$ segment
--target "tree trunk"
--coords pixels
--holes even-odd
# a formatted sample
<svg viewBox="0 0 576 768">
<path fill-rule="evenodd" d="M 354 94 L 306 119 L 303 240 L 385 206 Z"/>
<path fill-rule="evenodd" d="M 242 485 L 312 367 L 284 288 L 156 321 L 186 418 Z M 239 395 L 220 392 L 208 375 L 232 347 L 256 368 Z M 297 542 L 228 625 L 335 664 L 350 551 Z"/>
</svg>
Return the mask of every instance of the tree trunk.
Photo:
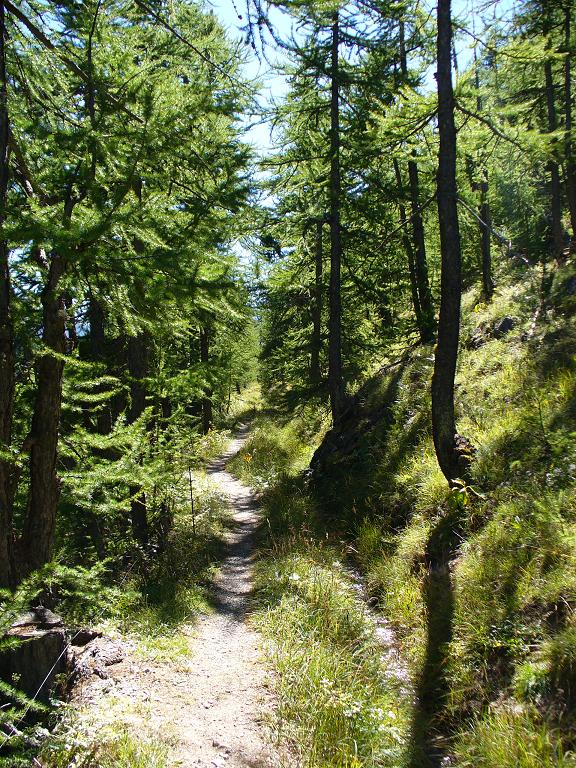
<svg viewBox="0 0 576 768">
<path fill-rule="evenodd" d="M 423 336 L 422 315 L 417 283 L 413 245 L 408 232 L 408 221 L 406 208 L 404 202 L 405 195 L 400 168 L 397 159 L 393 157 L 393 163 L 398 189 L 398 193 L 400 220 L 402 228 L 402 240 L 407 258 L 410 281 L 411 297 L 417 325 L 421 340 L 423 342 Z"/>
<path fill-rule="evenodd" d="M 410 188 L 411 212 L 415 252 L 415 271 L 422 318 L 421 338 L 424 343 L 429 343 L 434 339 L 435 325 L 434 310 L 428 275 L 424 227 L 420 206 L 420 200 L 418 166 L 414 160 L 409 160 L 408 165 Z"/>
<path fill-rule="evenodd" d="M 440 468 L 449 482 L 460 476 L 461 469 L 455 436 L 454 382 L 458 352 L 461 292 L 461 251 L 457 204 L 456 171 L 456 137 L 450 54 L 452 36 L 450 0 L 438 0 L 437 74 L 438 96 L 438 125 L 440 144 L 437 177 L 437 197 L 440 231 L 441 263 L 441 297 L 436 351 L 432 384 L 432 424 L 434 444 Z"/>
<path fill-rule="evenodd" d="M 208 434 L 213 422 L 212 399 L 212 389 L 208 386 L 204 386 L 204 395 L 202 399 L 202 431 L 204 435 Z M 205 375 L 208 375 L 209 358 L 210 348 L 210 329 L 207 325 L 200 328 L 200 360 L 204 367 Z"/>
<path fill-rule="evenodd" d="M 342 254 L 340 212 L 341 183 L 340 174 L 340 129 L 339 106 L 339 16 L 337 11 L 333 16 L 331 56 L 331 95 L 330 118 L 330 179 L 329 183 L 330 215 L 330 238 L 331 248 L 329 294 L 329 342 L 328 359 L 329 369 L 328 382 L 333 425 L 338 427 L 346 402 L 346 396 L 342 365 L 341 334 L 341 260 Z"/>
<path fill-rule="evenodd" d="M 321 381 L 321 373 L 320 358 L 322 342 L 321 337 L 322 310 L 323 300 L 323 224 L 322 220 L 317 220 L 316 224 L 315 245 L 315 275 L 314 292 L 312 304 L 312 317 L 313 327 L 310 346 L 311 351 L 310 368 L 310 378 L 312 386 L 318 386 Z"/>
<path fill-rule="evenodd" d="M 90 355 L 92 360 L 96 362 L 105 364 L 107 363 L 105 329 L 105 315 L 102 306 L 98 300 L 91 294 L 89 298 L 88 312 L 88 316 L 90 331 Z M 100 407 L 96 419 L 96 424 L 98 432 L 102 434 L 109 434 L 112 429 L 112 419 L 111 406 L 104 408 Z"/>
<path fill-rule="evenodd" d="M 548 163 L 548 169 L 550 176 L 550 197 L 553 255 L 557 261 L 562 261 L 563 251 L 562 205 L 559 166 L 555 159 L 550 159 Z M 547 60 L 544 65 L 545 75 L 545 85 L 548 126 L 549 132 L 553 133 L 557 128 L 557 120 L 554 99 L 554 89 L 552 67 L 551 61 Z"/>
<path fill-rule="evenodd" d="M 22 538 L 22 576 L 39 568 L 51 559 L 53 552 L 56 514 L 60 496 L 60 483 L 57 473 L 57 453 L 61 410 L 62 382 L 66 349 L 66 313 L 64 297 L 59 285 L 67 267 L 61 256 L 53 252 L 50 256 L 46 283 L 41 295 L 43 315 L 43 344 L 49 351 L 40 357 L 36 369 L 36 392 L 30 437 L 30 485 L 28 503 Z"/>
<path fill-rule="evenodd" d="M 566 55 L 564 67 L 565 135 L 565 151 L 566 185 L 573 241 L 576 241 L 576 164 L 574 159 L 572 141 L 572 113 L 571 58 L 572 54 L 571 39 L 572 0 L 567 0 L 564 11 L 565 43 Z"/>
<path fill-rule="evenodd" d="M 7 637 L 17 643 L 14 647 L 5 649 L 0 652 L 0 679 L 30 697 L 34 697 L 37 701 L 48 704 L 59 684 L 60 677 L 66 670 L 67 662 L 66 651 L 67 643 L 66 632 L 63 626 L 46 627 L 32 623 L 21 626 L 17 623 L 6 632 Z M 3 691 L 0 695 L 1 700 L 7 703 L 11 698 L 10 694 Z"/>
<path fill-rule="evenodd" d="M 490 237 L 491 233 L 491 213 L 488 195 L 489 188 L 488 171 L 485 164 L 482 171 L 482 180 L 480 183 L 480 199 L 479 212 L 481 240 L 481 260 L 483 291 L 484 297 L 488 302 L 491 298 L 494 291 L 494 284 L 492 276 L 491 241 Z M 475 80 L 477 113 L 480 115 L 483 111 L 482 97 L 480 91 L 480 81 L 477 60 L 476 49 L 474 49 Z"/>
<path fill-rule="evenodd" d="M 480 202 L 479 211 L 481 238 L 481 253 L 482 275 L 483 290 L 484 298 L 488 301 L 492 297 L 494 290 L 494 284 L 492 276 L 491 241 L 490 237 L 491 227 L 491 213 L 488 198 L 488 171 L 484 169 L 483 174 L 484 178 L 480 184 Z"/>
<path fill-rule="evenodd" d="M 135 337 L 131 337 L 128 342 L 128 369 L 131 380 L 131 403 L 128 416 L 130 424 L 134 422 L 144 413 L 146 405 L 146 385 L 145 380 L 149 372 L 149 349 L 148 336 L 145 332 L 141 332 Z M 130 490 L 132 498 L 130 512 L 132 530 L 134 538 L 140 545 L 144 546 L 148 544 L 149 536 L 146 495 L 138 486 L 133 486 Z"/>
<path fill-rule="evenodd" d="M 420 205 L 419 174 L 416 160 L 412 159 L 408 161 L 411 218 L 414 248 L 412 249 L 415 281 L 420 311 L 419 331 L 422 343 L 429 343 L 433 340 L 435 331 L 435 322 L 433 301 L 429 283 L 424 228 Z M 402 75 L 406 78 L 408 74 L 408 69 L 405 42 L 404 24 L 401 20 L 399 29 L 400 39 L 400 64 Z M 397 179 L 400 173 L 397 171 Z"/>
<path fill-rule="evenodd" d="M 0 0 L 0 450 L 9 451 L 11 446 L 15 376 L 14 335 L 11 311 L 11 289 L 9 265 L 9 251 L 4 232 L 9 168 L 8 161 L 9 132 L 7 98 L 7 84 L 5 54 L 5 44 L 6 34 L 4 1 Z M 0 588 L 12 587 L 14 580 L 12 544 L 12 520 L 14 464 L 9 460 L 0 458 Z"/>
</svg>

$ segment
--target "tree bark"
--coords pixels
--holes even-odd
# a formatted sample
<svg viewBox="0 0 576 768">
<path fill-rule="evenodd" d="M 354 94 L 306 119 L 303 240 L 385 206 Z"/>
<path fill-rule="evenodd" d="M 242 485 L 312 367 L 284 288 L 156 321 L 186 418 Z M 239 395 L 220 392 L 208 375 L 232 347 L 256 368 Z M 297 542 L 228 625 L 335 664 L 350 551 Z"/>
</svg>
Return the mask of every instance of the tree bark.
<svg viewBox="0 0 576 768">
<path fill-rule="evenodd" d="M 60 496 L 60 481 L 57 474 L 57 456 L 62 394 L 62 382 L 66 349 L 66 315 L 65 300 L 60 284 L 66 269 L 65 260 L 54 251 L 50 256 L 46 283 L 41 295 L 41 302 L 43 314 L 43 343 L 47 350 L 40 358 L 36 367 L 36 394 L 29 441 L 30 447 L 30 485 L 28 502 L 22 537 L 22 576 L 39 568 L 51 559 L 53 552 L 56 514 Z"/>
<path fill-rule="evenodd" d="M 204 395 L 202 399 L 202 431 L 204 435 L 208 434 L 213 422 L 212 397 L 213 392 L 210 386 L 204 386 Z M 208 371 L 210 348 L 210 337 L 211 331 L 207 325 L 200 328 L 200 360 L 204 367 L 206 376 L 208 375 Z"/>
<path fill-rule="evenodd" d="M 146 407 L 146 397 L 147 393 L 145 380 L 149 372 L 149 344 L 148 336 L 145 332 L 141 332 L 135 337 L 131 337 L 128 342 L 128 369 L 131 380 L 131 403 L 128 416 L 130 423 L 134 423 L 142 414 Z M 134 486 L 130 489 L 132 498 L 130 510 L 130 515 L 133 537 L 142 546 L 147 545 L 149 540 L 149 531 L 146 495 L 138 486 Z"/>
<path fill-rule="evenodd" d="M 438 125 L 440 144 L 437 177 L 437 197 L 440 231 L 441 263 L 441 297 L 436 351 L 432 384 L 432 424 L 434 445 L 441 470 L 450 483 L 461 475 L 461 469 L 455 436 L 454 384 L 458 352 L 461 296 L 461 249 L 457 205 L 456 170 L 456 136 L 450 53 L 452 40 L 451 7 L 450 0 L 438 0 L 437 75 L 438 97 Z"/>
<path fill-rule="evenodd" d="M 310 347 L 311 351 L 310 366 L 310 378 L 312 386 L 318 386 L 321 381 L 321 374 L 320 357 L 322 344 L 321 333 L 323 294 L 323 220 L 316 220 L 315 247 L 315 274 L 314 291 L 312 305 L 312 318 L 313 326 Z"/>
<path fill-rule="evenodd" d="M 14 336 L 11 308 L 11 288 L 8 245 L 4 233 L 9 169 L 8 165 L 9 131 L 9 118 L 7 100 L 7 83 L 5 53 L 6 34 L 4 1 L 0 0 L 0 450 L 9 451 L 11 446 L 15 376 Z M 12 542 L 12 521 L 14 465 L 9 459 L 0 457 L 0 588 L 12 587 L 14 580 Z"/>
<path fill-rule="evenodd" d="M 480 193 L 479 214 L 479 223 L 481 238 L 481 258 L 482 280 L 484 298 L 489 301 L 494 293 L 494 284 L 492 276 L 491 241 L 491 211 L 488 197 L 489 185 L 488 168 L 484 165 L 482 172 L 482 180 L 478 187 Z M 476 107 L 478 115 L 482 114 L 483 110 L 476 50 L 474 48 L 474 56 L 476 100 Z M 472 185 L 474 189 L 474 179 Z"/>
<path fill-rule="evenodd" d="M 576 164 L 574 157 L 572 139 L 572 66 L 571 23 L 573 10 L 572 5 L 572 0 L 566 0 L 564 12 L 565 48 L 566 56 L 564 66 L 565 137 L 565 165 L 567 194 L 573 240 L 576 241 Z"/>
<path fill-rule="evenodd" d="M 433 301 L 429 283 L 424 228 L 420 205 L 419 173 L 416 160 L 412 159 L 408 161 L 411 219 L 414 248 L 412 249 L 416 287 L 420 312 L 419 331 L 423 343 L 429 343 L 433 340 L 435 331 L 435 322 Z M 405 33 L 404 22 L 400 20 L 399 33 L 400 69 L 404 78 L 408 77 L 408 70 L 405 41 Z M 396 175 L 399 180 L 399 172 L 397 171 Z"/>
<path fill-rule="evenodd" d="M 99 363 L 107 364 L 105 328 L 106 321 L 104 311 L 100 302 L 91 294 L 89 298 L 88 311 L 88 318 L 90 330 L 90 355 L 92 360 Z M 100 407 L 96 417 L 96 424 L 98 432 L 102 434 L 109 434 L 112 429 L 112 416 L 111 407 L 108 406 L 104 408 Z"/>
<path fill-rule="evenodd" d="M 550 204 L 553 254 L 556 261 L 562 261 L 563 252 L 562 204 L 559 165 L 555 159 L 550 159 L 548 163 L 548 169 L 550 176 Z M 545 87 L 548 128 L 550 133 L 557 130 L 557 119 L 554 98 L 554 88 L 552 66 L 552 62 L 548 60 L 544 63 L 545 81 Z"/>
<path fill-rule="evenodd" d="M 424 227 L 420 207 L 419 177 L 417 163 L 413 160 L 409 160 L 408 165 L 410 188 L 411 213 L 413 234 L 415 249 L 415 272 L 421 311 L 421 338 L 424 343 L 429 343 L 434 339 L 435 326 L 434 310 L 428 275 Z"/>
<path fill-rule="evenodd" d="M 481 238 L 481 259 L 483 291 L 484 297 L 488 302 L 494 293 L 494 284 L 492 274 L 491 241 L 490 236 L 492 224 L 490 206 L 488 199 L 488 172 L 485 168 L 483 171 L 483 179 L 480 183 L 480 200 L 479 211 Z"/>
<path fill-rule="evenodd" d="M 340 213 L 341 193 L 340 160 L 339 71 L 339 16 L 337 11 L 333 16 L 331 51 L 331 93 L 330 116 L 330 171 L 329 188 L 330 210 L 330 240 L 331 246 L 329 296 L 329 342 L 328 359 L 329 369 L 328 382 L 333 426 L 338 427 L 346 402 L 346 395 L 342 364 L 341 335 L 341 264 L 342 254 Z"/>
<path fill-rule="evenodd" d="M 413 245 L 408 230 L 408 221 L 406 208 L 404 203 L 405 195 L 399 163 L 395 157 L 393 161 L 398 190 L 400 221 L 402 228 L 402 240 L 407 258 L 410 282 L 411 296 L 418 330 L 420 335 L 421 341 L 423 341 L 423 336 L 422 315 L 417 283 Z"/>
</svg>

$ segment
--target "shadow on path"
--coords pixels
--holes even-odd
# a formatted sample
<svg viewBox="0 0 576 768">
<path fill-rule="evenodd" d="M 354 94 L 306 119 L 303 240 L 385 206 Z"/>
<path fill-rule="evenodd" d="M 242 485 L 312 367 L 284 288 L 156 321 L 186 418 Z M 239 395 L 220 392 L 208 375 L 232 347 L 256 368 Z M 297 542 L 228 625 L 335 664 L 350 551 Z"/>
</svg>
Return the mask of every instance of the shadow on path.
<svg viewBox="0 0 576 768">
<path fill-rule="evenodd" d="M 436 768 L 445 764 L 446 752 L 446 710 L 449 691 L 448 668 L 448 648 L 453 636 L 453 627 L 455 600 L 450 565 L 460 541 L 461 527 L 457 514 L 452 513 L 441 519 L 431 532 L 427 546 L 426 557 L 429 569 L 423 580 L 422 587 L 427 619 L 427 636 L 425 656 L 419 677 L 416 682 L 416 697 L 413 714 L 408 759 L 408 768 Z"/>
<path fill-rule="evenodd" d="M 220 487 L 228 498 L 234 510 L 234 522 L 226 538 L 227 545 L 220 571 L 210 588 L 210 601 L 217 613 L 226 617 L 233 621 L 243 621 L 250 606 L 252 573 L 255 556 L 255 543 L 259 520 L 256 501 L 253 492 L 230 475 L 226 470 L 226 464 L 242 447 L 250 432 L 250 424 L 242 424 L 225 454 L 207 464 L 207 473 Z"/>
</svg>

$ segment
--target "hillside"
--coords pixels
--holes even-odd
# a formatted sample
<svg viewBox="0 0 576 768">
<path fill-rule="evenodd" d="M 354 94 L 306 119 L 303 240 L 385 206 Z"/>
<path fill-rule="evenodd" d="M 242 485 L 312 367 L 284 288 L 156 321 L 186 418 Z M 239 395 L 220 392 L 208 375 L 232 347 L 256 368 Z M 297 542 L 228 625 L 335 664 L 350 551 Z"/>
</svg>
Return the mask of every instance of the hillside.
<svg viewBox="0 0 576 768">
<path fill-rule="evenodd" d="M 574 0 L 217 0 L 0 0 L 0 764 L 12 768 L 220 768 L 224 765 L 301 768 L 576 768 L 576 20 Z"/>
<path fill-rule="evenodd" d="M 409 667 L 416 692 L 415 707 L 404 701 L 408 750 L 396 765 L 435 765 L 448 758 L 458 765 L 527 768 L 570 764 L 576 699 L 575 559 L 576 427 L 576 361 L 575 276 L 571 263 L 556 272 L 551 293 L 543 307 L 540 298 L 541 267 L 518 264 L 503 268 L 493 302 L 479 303 L 477 288 L 465 293 L 461 353 L 456 386 L 459 429 L 472 446 L 471 477 L 450 490 L 437 465 L 430 436 L 430 380 L 433 349 L 427 345 L 409 348 L 360 387 L 340 430 L 329 430 L 316 448 L 304 484 L 298 476 L 315 445 L 310 433 L 324 429 L 312 404 L 273 428 L 265 423 L 246 446 L 243 472 L 263 484 L 270 525 L 283 543 L 273 550 L 280 559 L 289 551 L 308 559 L 308 572 L 331 558 L 323 549 L 332 547 L 360 569 L 379 610 L 395 627 L 398 646 Z M 318 764 L 342 765 L 342 756 Z M 321 549 L 313 557 L 311 541 Z"/>
</svg>

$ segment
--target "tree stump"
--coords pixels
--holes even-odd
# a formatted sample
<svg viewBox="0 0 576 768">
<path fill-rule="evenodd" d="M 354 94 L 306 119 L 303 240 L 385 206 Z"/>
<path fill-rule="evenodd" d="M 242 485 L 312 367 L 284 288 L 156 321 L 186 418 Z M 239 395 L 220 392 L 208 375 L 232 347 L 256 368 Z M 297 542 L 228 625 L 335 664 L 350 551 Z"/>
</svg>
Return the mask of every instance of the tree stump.
<svg viewBox="0 0 576 768">
<path fill-rule="evenodd" d="M 23 615 L 11 626 L 5 636 L 19 642 L 16 646 L 0 653 L 0 679 L 39 701 L 44 703 L 48 702 L 55 689 L 57 676 L 66 670 L 66 651 L 67 641 L 66 632 L 61 619 L 45 609 L 39 608 Z"/>
</svg>

